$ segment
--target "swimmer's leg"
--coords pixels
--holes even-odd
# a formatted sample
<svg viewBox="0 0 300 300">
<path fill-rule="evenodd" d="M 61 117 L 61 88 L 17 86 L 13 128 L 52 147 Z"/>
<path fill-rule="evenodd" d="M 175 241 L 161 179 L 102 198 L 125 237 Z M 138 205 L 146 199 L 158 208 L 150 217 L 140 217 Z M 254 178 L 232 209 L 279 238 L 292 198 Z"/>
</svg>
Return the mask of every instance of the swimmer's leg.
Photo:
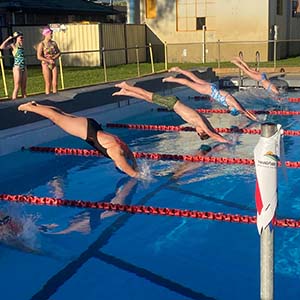
<svg viewBox="0 0 300 300">
<path fill-rule="evenodd" d="M 32 112 L 49 119 L 50 120 L 62 129 L 68 133 L 74 136 L 81 138 L 85 140 L 87 136 L 87 119 L 83 117 L 79 117 L 65 113 L 59 109 L 55 107 L 38 104 L 36 103 L 29 102 L 19 106 L 18 109 L 20 111 L 25 111 Z"/>
<path fill-rule="evenodd" d="M 234 59 L 231 62 L 234 64 L 240 69 L 248 76 L 254 80 L 256 81 L 260 81 L 261 79 L 261 73 L 256 71 L 252 69 L 243 61 L 239 58 L 238 57 Z"/>
<path fill-rule="evenodd" d="M 114 86 L 120 88 L 120 91 L 113 93 L 113 96 L 120 95 L 129 96 L 144 100 L 149 101 L 147 102 L 152 102 L 152 99 L 153 93 L 145 90 L 144 89 L 129 85 L 124 81 Z"/>
</svg>

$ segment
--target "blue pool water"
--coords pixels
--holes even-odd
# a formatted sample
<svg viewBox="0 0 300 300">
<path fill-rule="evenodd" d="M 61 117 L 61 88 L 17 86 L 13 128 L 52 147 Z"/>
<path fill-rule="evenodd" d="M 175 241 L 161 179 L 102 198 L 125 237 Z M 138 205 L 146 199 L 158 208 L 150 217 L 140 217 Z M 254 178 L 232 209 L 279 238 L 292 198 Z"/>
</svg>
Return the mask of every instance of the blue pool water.
<svg viewBox="0 0 300 300">
<path fill-rule="evenodd" d="M 259 259 L 259 236 L 255 225 L 250 225 L 174 217 L 103 212 L 62 207 L 38 206 L 0 202 L 0 210 L 22 221 L 23 228 L 16 241 L 8 237 L 0 244 L 1 294 L 6 299 L 50 299 L 54 300 L 73 299 L 120 299 L 125 300 L 146 299 L 182 300 L 195 299 L 241 299 L 248 300 L 259 299 L 260 282 Z M 146 182 L 136 181 L 116 172 L 112 162 L 104 158 L 67 156 L 56 156 L 52 154 L 20 151 L 0 157 L 0 192 L 8 194 L 28 194 L 89 201 L 110 201 L 114 203 L 141 204 L 154 206 L 249 215 L 256 215 L 254 199 L 255 177 L 255 167 L 240 165 L 191 164 L 196 168 L 175 177 L 186 166 L 183 162 L 139 160 L 140 167 L 151 170 L 152 179 Z M 300 229 L 275 228 L 275 299 L 300 299 L 299 277 L 300 273 Z M 202 143 L 194 132 L 163 132 L 120 129 L 107 129 L 123 138 L 134 151 L 177 154 L 194 154 Z M 299 218 L 300 208 L 299 169 L 278 170 L 278 192 L 279 206 L 277 212 L 279 218 Z M 229 138 L 236 141 L 236 145 L 216 152 L 214 156 L 253 158 L 253 150 L 258 140 L 258 135 L 233 135 Z M 149 112 L 138 117 L 123 119 L 120 123 L 133 123 L 178 125 L 183 123 L 173 112 L 161 113 L 149 108 Z M 215 127 L 246 126 L 255 126 L 242 117 L 233 117 L 225 115 L 211 115 L 210 120 Z M 268 100 L 256 100 L 248 91 L 237 94 L 247 107 L 255 109 L 272 109 L 278 104 Z M 284 136 L 284 143 L 286 160 L 299 161 L 300 137 Z M 299 116 L 269 116 L 268 120 L 282 124 L 284 129 L 300 130 Z M 84 142 L 72 137 L 66 137 L 43 145 L 48 146 L 89 148 Z M 210 102 L 187 100 L 192 93 L 185 89 L 179 89 L 178 95 L 188 101 L 189 105 L 196 107 L 211 106 Z M 299 110 L 300 104 L 283 103 L 283 109 Z M 299 93 L 290 93 L 288 97 L 299 97 Z"/>
</svg>

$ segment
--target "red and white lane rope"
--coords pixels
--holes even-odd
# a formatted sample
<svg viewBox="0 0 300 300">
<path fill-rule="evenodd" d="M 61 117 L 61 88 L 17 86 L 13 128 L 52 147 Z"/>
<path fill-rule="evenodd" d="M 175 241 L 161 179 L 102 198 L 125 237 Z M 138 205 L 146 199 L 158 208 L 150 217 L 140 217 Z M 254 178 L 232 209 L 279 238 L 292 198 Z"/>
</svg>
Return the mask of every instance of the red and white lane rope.
<svg viewBox="0 0 300 300">
<path fill-rule="evenodd" d="M 259 114 L 276 115 L 282 115 L 287 116 L 296 115 L 300 115 L 300 111 L 292 111 L 276 110 L 272 111 L 258 110 L 248 110 L 251 112 L 255 114 Z M 229 113 L 231 112 L 227 109 L 204 109 L 198 108 L 200 109 L 194 109 L 198 112 L 201 113 L 213 113 L 224 114 Z M 173 112 L 165 108 L 157 108 L 157 111 L 161 111 L 163 112 L 167 111 L 168 112 Z"/>
<path fill-rule="evenodd" d="M 195 96 L 188 96 L 189 99 L 206 100 L 211 100 L 211 97 L 206 95 L 197 95 Z M 295 102 L 300 102 L 300 97 L 291 97 L 287 98 L 288 101 L 290 102 L 297 103 Z M 281 98 L 278 100 L 282 100 L 282 101 L 286 99 L 286 98 Z"/>
<path fill-rule="evenodd" d="M 197 162 L 207 163 L 224 164 L 233 164 L 254 165 L 254 160 L 246 158 L 239 158 L 217 157 L 209 156 L 191 155 L 165 154 L 155 153 L 133 152 L 135 158 L 157 160 L 165 160 Z M 44 152 L 53 153 L 59 155 L 66 155 L 89 156 L 102 156 L 99 151 L 95 150 L 83 149 L 70 148 L 52 147 L 31 147 L 27 149 L 23 148 L 23 150 L 28 150 L 34 152 Z M 296 162 L 286 161 L 285 163 L 286 167 L 291 168 L 300 168 L 300 161 Z M 280 162 L 278 162 L 278 166 L 282 166 Z"/>
<path fill-rule="evenodd" d="M 108 128 L 122 128 L 138 130 L 162 131 L 195 131 L 194 127 L 185 126 L 187 127 L 182 126 L 166 125 L 143 124 L 125 124 L 111 123 L 107 123 L 106 126 Z M 235 127 L 231 127 L 233 128 L 215 128 L 216 131 L 220 133 L 234 133 L 255 134 L 261 134 L 261 130 L 259 129 L 241 128 Z M 283 134 L 289 136 L 300 136 L 300 130 L 285 130 L 284 129 Z"/>
<path fill-rule="evenodd" d="M 218 212 L 219 213 L 211 212 L 207 212 L 191 210 L 184 210 L 173 208 L 167 208 L 138 205 L 128 205 L 116 204 L 108 202 L 96 202 L 77 200 L 67 200 L 48 197 L 40 197 L 29 195 L 20 195 L 0 194 L 0 200 L 14 202 L 24 203 L 36 205 L 61 206 L 68 207 L 100 209 L 137 214 L 145 214 L 169 216 L 192 218 L 229 222 L 249 224 L 256 224 L 256 216 L 251 216 Z M 300 220 L 290 219 L 274 219 L 272 223 L 275 226 L 281 227 L 298 228 L 300 227 Z"/>
</svg>

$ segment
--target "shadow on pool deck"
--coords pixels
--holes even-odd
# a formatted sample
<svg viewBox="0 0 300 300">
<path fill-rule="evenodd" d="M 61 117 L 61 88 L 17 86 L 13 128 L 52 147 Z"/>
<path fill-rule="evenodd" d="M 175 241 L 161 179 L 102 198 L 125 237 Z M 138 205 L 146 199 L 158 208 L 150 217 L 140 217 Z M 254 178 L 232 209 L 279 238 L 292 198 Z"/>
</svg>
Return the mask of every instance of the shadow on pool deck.
<svg viewBox="0 0 300 300">
<path fill-rule="evenodd" d="M 71 113 L 75 113 L 84 110 L 96 107 L 128 100 L 128 97 L 123 96 L 113 97 L 112 93 L 118 90 L 114 86 L 116 82 L 111 83 L 106 83 L 93 86 L 61 91 L 57 94 L 43 95 L 45 94 L 30 96 L 26 99 L 8 100 L 4 100 L 0 101 L 0 130 L 6 129 L 42 120 L 43 118 L 34 114 L 22 114 L 16 108 L 21 104 L 30 101 L 42 102 L 43 104 L 56 106 L 66 112 Z M 162 83 L 163 78 L 170 75 L 172 73 L 166 72 L 134 79 L 128 80 L 129 83 L 134 83 L 138 86 L 154 92 L 162 92 L 180 86 L 173 83 Z M 211 68 L 196 68 L 191 70 L 202 79 L 212 82 L 219 81 L 221 88 L 227 88 L 238 87 L 239 78 L 238 73 L 226 74 L 221 75 L 220 81 L 215 71 Z M 284 75 L 276 73 L 269 76 L 277 76 L 280 81 L 285 83 L 287 87 L 300 87 L 300 74 L 288 74 Z M 246 77 L 243 82 L 245 87 L 256 87 L 256 82 Z"/>
<path fill-rule="evenodd" d="M 6 129 L 38 121 L 45 119 L 35 114 L 25 114 L 18 112 L 17 107 L 21 104 L 30 101 L 42 102 L 43 104 L 55 106 L 68 113 L 75 113 L 84 110 L 108 104 L 117 103 L 124 100 L 128 100 L 128 97 L 123 96 L 113 97 L 112 93 L 119 90 L 113 86 L 116 82 L 113 83 L 101 84 L 94 86 L 61 91 L 57 94 L 29 96 L 27 99 L 7 100 L 0 101 L 0 130 Z M 172 83 L 162 83 L 163 78 L 170 74 L 166 72 L 161 74 L 152 75 L 137 79 L 128 80 L 129 83 L 134 83 L 138 86 L 154 92 L 160 92 L 179 86 Z M 218 80 L 211 68 L 207 69 L 202 69 L 197 75 L 206 80 Z"/>
</svg>

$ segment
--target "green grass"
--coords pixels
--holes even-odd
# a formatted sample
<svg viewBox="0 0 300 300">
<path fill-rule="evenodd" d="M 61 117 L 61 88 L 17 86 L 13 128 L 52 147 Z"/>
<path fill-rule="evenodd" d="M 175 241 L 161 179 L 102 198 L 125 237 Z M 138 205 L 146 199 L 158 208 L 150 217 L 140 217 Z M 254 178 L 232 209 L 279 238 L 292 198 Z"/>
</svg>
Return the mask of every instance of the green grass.
<svg viewBox="0 0 300 300">
<path fill-rule="evenodd" d="M 99 84 L 105 82 L 104 71 L 103 67 L 64 67 L 63 69 L 65 90 L 66 89 Z M 138 70 L 136 64 L 130 64 L 126 65 L 121 65 L 107 68 L 107 82 L 128 79 L 138 77 Z M 28 71 L 27 94 L 30 95 L 44 92 L 44 83 L 40 66 L 28 66 Z M 218 67 L 217 61 L 211 63 L 201 64 L 193 63 L 176 63 L 168 64 L 169 68 L 173 66 L 179 66 L 184 69 L 188 69 L 198 67 L 210 67 L 214 68 Z M 296 57 L 277 61 L 277 67 L 283 67 L 296 66 L 300 67 L 300 56 Z M 12 70 L 6 68 L 5 72 L 6 78 L 7 88 L 10 98 L 13 87 Z M 140 63 L 140 76 L 148 75 L 152 73 L 151 64 L 147 63 Z M 154 71 L 157 72 L 164 71 L 165 63 L 156 63 L 154 66 Z M 0 82 L 0 99 L 6 99 L 3 86 L 3 81 L 1 77 Z M 274 65 L 273 61 L 265 62 L 260 63 L 260 67 L 273 67 Z M 234 67 L 230 62 L 221 62 L 220 66 L 223 68 Z M 59 75 L 59 89 L 61 89 L 61 79 Z M 254 63 L 249 64 L 254 66 Z"/>
</svg>

